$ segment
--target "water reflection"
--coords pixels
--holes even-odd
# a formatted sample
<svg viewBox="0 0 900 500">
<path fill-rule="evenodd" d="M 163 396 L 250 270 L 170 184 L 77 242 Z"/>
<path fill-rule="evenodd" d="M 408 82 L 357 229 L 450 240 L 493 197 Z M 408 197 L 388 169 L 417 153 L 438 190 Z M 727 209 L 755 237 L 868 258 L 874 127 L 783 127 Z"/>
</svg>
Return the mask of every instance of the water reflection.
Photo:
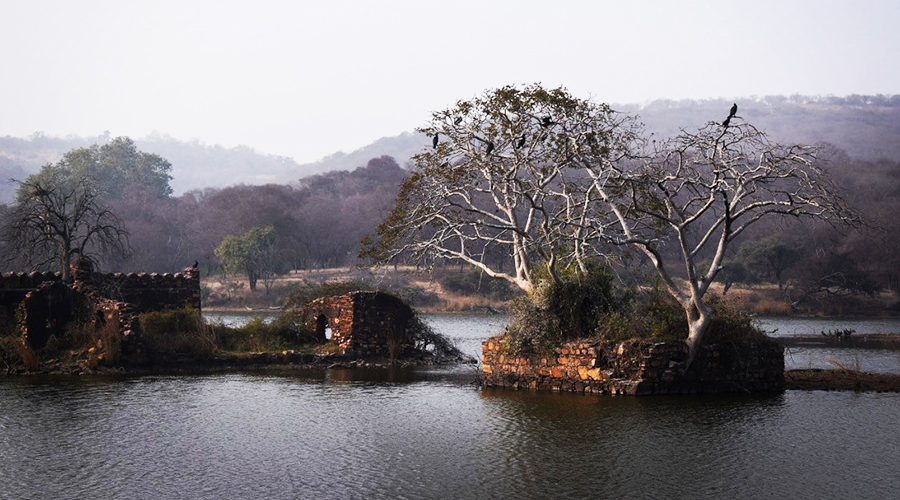
<svg viewBox="0 0 900 500">
<path fill-rule="evenodd" d="M 326 373 L 295 375 L 233 375 L 107 379 L 0 379 L 0 481 L 3 498 L 305 498 L 554 498 L 595 496 L 738 497 L 885 496 L 900 484 L 900 433 L 894 423 L 900 416 L 898 395 L 803 392 L 764 397 L 722 396 L 629 398 L 474 389 L 457 379 L 415 381 L 408 371 L 387 372 L 385 381 L 363 380 L 355 370 L 333 370 Z"/>
</svg>

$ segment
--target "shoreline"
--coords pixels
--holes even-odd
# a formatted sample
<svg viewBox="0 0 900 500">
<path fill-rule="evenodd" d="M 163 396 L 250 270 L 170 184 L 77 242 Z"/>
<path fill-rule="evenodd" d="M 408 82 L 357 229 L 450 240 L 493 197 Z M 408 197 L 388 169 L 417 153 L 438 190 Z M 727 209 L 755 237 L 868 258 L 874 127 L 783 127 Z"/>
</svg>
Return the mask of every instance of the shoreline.
<svg viewBox="0 0 900 500">
<path fill-rule="evenodd" d="M 348 370 L 351 376 L 354 370 L 368 370 L 371 374 L 384 375 L 392 372 L 426 368 L 476 366 L 477 362 L 410 359 L 393 361 L 383 358 L 354 360 L 334 355 L 322 356 L 298 353 L 293 361 L 289 356 L 270 353 L 251 353 L 244 356 L 228 356 L 199 361 L 184 361 L 164 364 L 129 367 L 100 367 L 91 369 L 82 363 L 52 365 L 41 371 L 30 371 L 7 372 L 0 377 L 90 377 L 121 376 L 134 377 L 180 375 L 199 375 L 241 373 L 273 373 L 324 372 L 330 370 Z M 785 391 L 792 390 L 813 391 L 900 392 L 900 374 L 869 373 L 850 370 L 800 369 L 784 371 Z M 480 385 L 480 378 L 473 373 L 473 383 Z M 383 377 L 376 376 L 370 378 L 377 380 Z"/>
</svg>

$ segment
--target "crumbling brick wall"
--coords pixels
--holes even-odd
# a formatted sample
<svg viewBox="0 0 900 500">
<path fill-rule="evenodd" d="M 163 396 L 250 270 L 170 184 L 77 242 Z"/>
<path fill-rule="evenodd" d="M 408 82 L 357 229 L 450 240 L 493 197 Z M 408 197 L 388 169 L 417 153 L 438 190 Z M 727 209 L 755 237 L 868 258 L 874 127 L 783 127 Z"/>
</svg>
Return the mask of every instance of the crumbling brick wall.
<svg viewBox="0 0 900 500">
<path fill-rule="evenodd" d="M 0 276 L 0 320 L 8 325 L 14 323 L 18 326 L 29 345 L 34 348 L 43 347 L 50 335 L 61 335 L 68 323 L 76 318 L 75 306 L 90 309 L 101 318 L 117 318 L 122 334 L 127 337 L 134 333 L 135 319 L 140 312 L 157 311 L 188 306 L 201 311 L 201 295 L 199 273 L 195 268 L 187 268 L 181 273 L 171 274 L 95 273 L 86 261 L 75 261 L 72 267 L 73 282 L 63 284 L 59 273 L 42 272 L 26 273 L 6 273 Z"/>
<path fill-rule="evenodd" d="M 683 371 L 688 352 L 686 344 L 679 342 L 658 343 L 636 339 L 622 342 L 608 341 L 581 341 L 571 342 L 544 356 L 521 356 L 504 354 L 501 334 L 483 342 L 482 365 L 483 379 L 485 386 L 536 389 L 603 394 L 626 394 L 630 395 L 778 391 L 784 389 L 784 366 L 783 347 L 771 340 L 745 341 L 741 345 L 725 344 L 702 345 L 689 370 Z"/>
<path fill-rule="evenodd" d="M 393 356 L 408 348 L 411 342 L 410 321 L 413 316 L 412 310 L 398 298 L 382 292 L 358 291 L 342 295 L 316 299 L 302 308 L 300 314 L 302 321 L 317 334 L 319 341 L 326 342 L 325 329 L 330 328 L 332 335 L 330 341 L 340 346 L 342 354 L 354 356 Z"/>
</svg>

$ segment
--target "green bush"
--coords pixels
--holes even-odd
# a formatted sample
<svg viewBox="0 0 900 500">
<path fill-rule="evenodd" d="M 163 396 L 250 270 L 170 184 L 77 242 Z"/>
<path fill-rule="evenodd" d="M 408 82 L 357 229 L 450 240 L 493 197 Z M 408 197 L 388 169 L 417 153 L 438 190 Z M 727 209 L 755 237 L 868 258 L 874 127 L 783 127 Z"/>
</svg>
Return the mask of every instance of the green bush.
<svg viewBox="0 0 900 500">
<path fill-rule="evenodd" d="M 268 323 L 261 317 L 255 317 L 241 327 L 235 328 L 215 328 L 216 345 L 219 349 L 230 351 L 273 351 L 300 348 L 316 341 L 314 333 L 299 321 L 299 317 L 287 310 Z"/>
<path fill-rule="evenodd" d="M 510 323 L 506 330 L 505 350 L 516 353 L 546 353 L 567 341 L 579 338 L 595 338 L 615 341 L 638 338 L 662 342 L 685 340 L 688 334 L 688 323 L 683 309 L 673 298 L 658 287 L 640 292 L 616 290 L 611 274 L 600 268 L 590 270 L 586 276 L 566 277 L 563 285 L 555 285 L 544 279 L 532 295 L 515 299 L 512 304 L 512 313 Z M 748 339 L 760 339 L 765 335 L 753 322 L 752 318 L 713 295 L 706 300 L 712 311 L 709 326 L 704 338 L 704 343 L 716 343 L 729 342 L 736 345 Z"/>
<path fill-rule="evenodd" d="M 510 323 L 507 328 L 506 347 L 510 352 L 545 352 L 568 340 L 594 336 L 601 318 L 621 310 L 629 300 L 629 295 L 621 293 L 615 289 L 612 275 L 603 267 L 592 267 L 584 274 L 569 269 L 562 273 L 562 284 L 556 284 L 546 276 L 538 276 L 538 285 L 532 295 L 516 297 L 512 302 Z"/>
<path fill-rule="evenodd" d="M 211 333 L 198 311 L 190 307 L 164 311 L 140 313 L 139 318 L 141 340 L 152 359 L 160 359 L 177 356 L 189 356 L 199 358 L 209 356 L 215 348 L 215 338 Z"/>
</svg>

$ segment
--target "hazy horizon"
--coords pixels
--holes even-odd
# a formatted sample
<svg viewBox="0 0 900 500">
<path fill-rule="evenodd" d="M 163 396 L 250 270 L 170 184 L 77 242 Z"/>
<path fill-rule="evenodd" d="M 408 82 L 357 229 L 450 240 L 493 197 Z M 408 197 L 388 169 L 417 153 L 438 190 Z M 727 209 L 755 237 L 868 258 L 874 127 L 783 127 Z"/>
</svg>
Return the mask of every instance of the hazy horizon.
<svg viewBox="0 0 900 500">
<path fill-rule="evenodd" d="M 16 49 L 0 53 L 6 78 L 0 79 L 0 135 L 24 137 L 39 131 L 51 136 L 112 134 L 143 138 L 156 131 L 181 140 L 231 148 L 240 145 L 307 164 L 339 151 L 350 152 L 377 139 L 407 132 L 427 122 L 431 113 L 500 85 L 541 82 L 546 86 L 565 86 L 575 95 L 612 103 L 637 104 L 663 99 L 728 99 L 770 95 L 890 95 L 900 92 L 900 68 L 889 63 L 900 50 L 900 39 L 892 25 L 900 5 L 883 0 L 850 5 L 842 2 L 669 3 L 655 2 L 630 3 L 558 2 L 551 7 L 541 2 L 458 2 L 451 6 L 402 1 L 372 3 L 206 2 L 7 2 L 0 5 L 4 25 L 0 42 Z"/>
</svg>

